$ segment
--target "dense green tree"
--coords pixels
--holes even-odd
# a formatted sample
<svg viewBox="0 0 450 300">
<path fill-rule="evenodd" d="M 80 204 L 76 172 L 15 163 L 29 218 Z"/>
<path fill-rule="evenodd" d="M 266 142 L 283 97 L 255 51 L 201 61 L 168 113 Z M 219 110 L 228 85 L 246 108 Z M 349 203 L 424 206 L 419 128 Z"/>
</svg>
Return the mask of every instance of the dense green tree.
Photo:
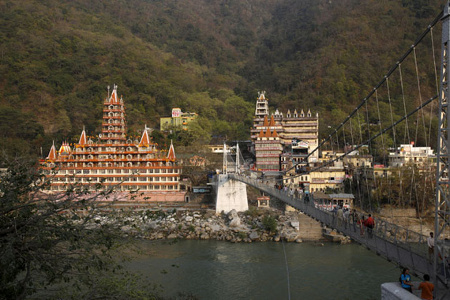
<svg viewBox="0 0 450 300">
<path fill-rule="evenodd" d="M 110 251 L 120 242 L 126 242 L 120 231 L 121 224 L 118 217 L 99 213 L 97 199 L 110 196 L 108 191 L 89 193 L 85 188 L 78 186 L 68 186 L 65 193 L 48 193 L 49 178 L 36 169 L 35 162 L 19 159 L 12 161 L 2 158 L 2 163 L 5 168 L 0 175 L 0 299 L 23 299 L 52 285 L 71 282 L 74 288 L 81 285 L 88 289 L 90 288 L 85 285 L 95 273 L 114 269 L 118 266 L 111 260 Z M 102 221 L 108 218 L 109 222 Z"/>
<path fill-rule="evenodd" d="M 128 126 L 135 131 L 145 125 L 158 127 L 158 117 L 170 115 L 173 106 L 197 113 L 211 122 L 213 128 L 221 129 L 211 134 L 237 138 L 248 138 L 253 105 L 258 90 L 266 90 L 271 109 L 309 109 L 320 112 L 321 124 L 332 125 L 339 122 L 330 112 L 339 108 L 344 114 L 349 113 L 423 30 L 441 8 L 442 0 L 372 1 L 368 0 L 316 1 L 273 0 L 255 1 L 180 1 L 111 0 L 108 4 L 83 0 L 63 1 L 7 0 L 0 3 L 0 85 L 0 104 L 25 114 L 30 113 L 37 126 L 24 128 L 33 136 L 35 130 L 42 127 L 41 142 L 28 147 L 24 152 L 36 154 L 40 145 L 47 151 L 53 138 L 58 142 L 79 135 L 83 125 L 92 133 L 100 131 L 102 102 L 108 85 L 117 84 L 128 108 Z M 422 89 L 427 94 L 435 93 L 433 74 L 433 63 L 419 58 L 420 79 L 429 87 Z M 404 115 L 400 84 L 397 79 L 390 82 L 393 113 L 397 116 Z M 20 145 L 31 142 L 24 137 L 9 137 L 0 144 Z M 407 105 L 410 109 L 418 104 L 417 96 L 407 94 Z M 414 62 L 403 63 L 404 74 L 413 74 Z M 405 87 L 415 87 L 416 77 L 412 76 L 404 80 Z M 436 54 L 421 52 L 417 53 L 429 58 Z M 388 96 L 379 94 L 386 104 Z M 430 40 L 426 40 L 427 46 L 431 48 Z"/>
</svg>

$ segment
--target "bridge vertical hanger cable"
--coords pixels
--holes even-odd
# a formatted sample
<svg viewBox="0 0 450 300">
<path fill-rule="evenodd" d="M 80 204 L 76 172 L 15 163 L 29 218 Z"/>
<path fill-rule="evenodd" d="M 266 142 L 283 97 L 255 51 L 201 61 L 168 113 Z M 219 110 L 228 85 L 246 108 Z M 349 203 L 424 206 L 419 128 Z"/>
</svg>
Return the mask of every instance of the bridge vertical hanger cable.
<svg viewBox="0 0 450 300">
<path fill-rule="evenodd" d="M 419 186 L 414 183 L 416 182 L 411 183 L 416 187 L 416 194 L 415 192 L 417 210 L 421 217 L 425 206 L 425 202 L 426 192 L 428 184 L 427 180 L 424 180 L 422 197 L 421 206 L 419 203 L 419 196 L 418 194 L 419 190 Z M 420 81 L 419 72 L 417 60 L 416 49 L 414 46 L 414 60 L 418 90 L 420 105 L 423 105 Z M 424 137 L 425 147 L 428 147 L 430 141 L 428 141 L 427 136 L 427 130 L 425 122 L 425 115 L 424 110 L 422 110 L 420 115 L 422 123 Z M 426 179 L 428 172 L 432 172 L 431 171 L 430 165 L 424 161 L 425 165 L 426 173 L 420 172 L 420 170 L 418 176 L 422 176 Z M 416 133 L 415 142 L 418 146 L 418 129 L 419 115 L 417 115 L 417 120 Z M 415 182 L 415 176 L 413 178 Z M 431 120 L 431 114 L 430 117 Z M 427 160 L 427 158 L 424 159 Z M 431 127 L 430 130 L 431 132 Z"/>
<path fill-rule="evenodd" d="M 389 104 L 391 121 L 392 130 L 393 138 L 393 146 L 395 150 L 396 144 L 396 132 L 394 124 L 393 113 L 391 96 L 390 93 L 389 78 L 386 78 L 387 91 Z"/>
<path fill-rule="evenodd" d="M 287 274 L 287 278 L 288 290 L 287 288 L 288 294 L 288 298 L 289 300 L 291 299 L 290 286 L 290 278 L 289 269 L 288 265 L 286 252 L 284 242 L 282 238 L 282 241 L 283 249 L 285 260 L 286 270 Z"/>
<path fill-rule="evenodd" d="M 337 147 L 336 152 L 337 153 L 338 153 L 340 148 L 339 143 L 339 135 L 337 130 L 335 134 L 336 134 L 336 149 Z"/>
<path fill-rule="evenodd" d="M 371 138 L 370 125 L 370 121 L 369 117 L 367 99 L 365 102 L 365 113 L 367 129 L 367 140 L 369 141 L 367 146 L 368 148 L 368 154 L 373 153 Z M 369 172 L 367 170 L 365 166 L 362 168 L 364 171 L 364 176 L 366 184 L 367 194 L 369 203 L 370 211 L 373 211 L 371 191 L 368 180 L 368 176 Z"/>
<path fill-rule="evenodd" d="M 410 206 L 413 198 L 414 197 L 416 209 L 418 212 L 419 210 L 418 193 L 418 189 L 416 185 L 416 168 L 415 164 L 411 166 L 411 175 L 410 186 L 411 184 L 410 193 Z M 413 54 L 415 70 L 416 77 L 417 83 L 418 93 L 420 104 L 422 104 L 422 99 L 420 86 L 419 73 L 417 63 L 416 47 L 413 47 Z M 423 109 L 416 115 L 415 128 L 414 145 L 411 146 L 419 146 L 418 140 L 419 122 L 421 115 L 423 118 Z M 411 149 L 411 159 L 412 157 L 412 147 Z M 422 117 L 422 119 L 424 125 L 424 120 Z M 423 126 L 423 127 L 425 131 L 425 126 Z"/>
<path fill-rule="evenodd" d="M 345 131 L 345 126 L 343 125 L 342 129 L 344 148 L 344 154 L 346 151 L 346 149 L 345 149 L 347 145 Z"/>
<path fill-rule="evenodd" d="M 394 124 L 393 114 L 392 103 L 390 88 L 389 82 L 389 78 L 386 78 L 386 84 L 388 99 L 389 106 L 390 112 L 390 116 L 392 129 L 393 143 L 392 147 L 394 148 L 394 151 L 396 151 L 397 144 L 396 139 L 396 130 Z M 390 180 L 391 185 L 392 184 L 392 180 Z M 391 197 L 390 199 L 390 204 L 391 202 Z M 392 192 L 392 189 L 391 190 Z"/>
<path fill-rule="evenodd" d="M 378 122 L 380 133 L 382 133 L 382 123 L 379 105 L 378 90 L 376 90 L 375 93 L 375 97 L 377 110 Z M 379 154 L 382 155 L 383 161 L 383 167 L 387 166 L 385 149 L 384 138 L 383 134 L 381 134 L 381 145 L 382 143 L 381 151 L 383 151 Z M 378 201 L 379 201 L 383 199 L 383 191 L 384 193 L 383 185 L 384 171 L 383 173 L 379 181 L 380 181 L 380 186 L 374 185 L 378 188 L 379 192 L 379 197 Z M 387 189 L 389 193 L 390 193 L 390 189 Z M 388 197 L 389 201 L 390 203 L 390 197 Z"/>
<path fill-rule="evenodd" d="M 404 112 L 404 116 L 407 116 L 407 112 L 405 96 L 404 90 L 403 77 L 402 72 L 401 65 L 400 63 L 398 68 L 399 72 L 400 78 L 401 89 L 403 104 Z M 409 144 L 411 140 L 410 141 L 409 127 L 408 123 L 408 119 L 406 117 L 405 122 L 405 127 L 404 144 Z"/>
<path fill-rule="evenodd" d="M 419 73 L 418 65 L 417 60 L 416 51 L 416 47 L 414 47 L 414 52 L 413 50 L 414 56 L 415 68 L 417 81 L 418 91 L 420 105 L 422 105 L 423 104 L 421 88 Z M 420 115 L 422 122 L 424 132 L 424 136 L 425 146 L 428 147 L 428 142 L 426 138 L 427 133 L 426 130 L 425 119 L 424 110 L 421 110 L 421 114 Z M 417 134 L 419 126 L 416 126 L 416 144 L 418 143 L 417 138 Z M 419 119 L 419 113 L 417 116 L 417 119 Z"/>
<path fill-rule="evenodd" d="M 358 183 L 360 202 L 360 208 L 364 210 L 363 201 L 364 191 L 361 187 L 361 180 L 365 181 L 361 178 L 364 175 L 360 172 L 358 172 L 357 176 L 358 180 L 357 185 Z M 359 108 L 357 111 L 357 116 L 359 132 L 359 140 L 360 138 L 359 144 L 361 145 L 363 144 L 362 129 L 361 120 L 360 122 Z"/>
<path fill-rule="evenodd" d="M 353 131 L 353 126 L 351 118 L 349 124 L 350 126 L 350 130 L 351 138 L 352 146 L 351 144 L 352 148 L 355 143 L 354 142 Z"/>
<path fill-rule="evenodd" d="M 434 41 L 433 32 L 431 27 L 430 32 L 432 48 L 433 64 L 433 68 L 435 76 L 436 92 L 437 96 L 439 93 L 439 82 L 436 60 Z M 431 145 L 432 122 L 433 110 L 433 104 L 431 104 L 430 107 L 430 112 L 429 131 L 429 138 L 428 136 L 429 141 L 429 145 Z"/>
<path fill-rule="evenodd" d="M 439 92 L 439 82 L 437 66 L 436 59 L 436 51 L 434 43 L 434 39 L 433 28 L 432 26 L 430 29 L 430 35 L 432 50 L 433 72 L 434 70 L 435 82 L 436 93 L 438 96 Z M 431 103 L 430 107 L 429 120 L 428 137 L 425 137 L 428 139 L 428 143 L 431 147 L 432 141 L 431 143 L 432 123 L 432 116 L 434 115 L 433 110 L 434 112 L 434 103 Z M 428 169 L 429 169 L 428 176 L 430 178 L 425 178 L 426 182 L 430 181 L 430 186 L 433 187 L 433 184 L 431 179 L 432 171 L 432 167 L 431 163 L 427 163 Z M 425 207 L 425 200 L 426 188 L 424 188 L 424 202 L 422 207 Z"/>
<path fill-rule="evenodd" d="M 351 149 L 352 151 L 355 144 L 354 142 L 353 131 L 353 123 L 351 118 L 349 122 L 350 127 L 351 141 L 352 142 L 351 147 Z M 352 174 L 352 179 L 350 181 L 351 186 L 349 187 L 352 189 L 350 189 L 353 193 L 353 178 L 354 174 Z"/>
</svg>

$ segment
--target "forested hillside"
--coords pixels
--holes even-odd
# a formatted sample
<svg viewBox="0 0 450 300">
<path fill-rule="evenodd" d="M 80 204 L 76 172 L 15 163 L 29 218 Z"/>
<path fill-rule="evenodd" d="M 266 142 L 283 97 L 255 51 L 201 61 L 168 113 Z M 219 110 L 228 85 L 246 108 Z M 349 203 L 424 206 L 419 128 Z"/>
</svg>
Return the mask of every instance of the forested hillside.
<svg viewBox="0 0 450 300">
<path fill-rule="evenodd" d="M 127 106 L 127 118 L 131 135 L 146 125 L 158 128 L 159 117 L 169 115 L 173 106 L 199 113 L 200 117 L 189 135 L 175 137 L 176 142 L 186 144 L 192 141 L 208 142 L 212 135 L 236 139 L 248 139 L 258 90 L 265 90 L 272 107 L 310 109 L 320 113 L 321 120 L 333 123 L 331 116 L 345 115 L 381 77 L 438 13 L 445 1 L 433 0 L 249 0 L 245 1 L 235 0 L 104 0 L 2 0 L 0 6 L 0 147 L 10 153 L 40 154 L 41 145 L 46 155 L 52 140 L 75 142 L 84 125 L 90 135 L 100 132 L 102 101 L 107 95 L 107 85 L 117 84 Z"/>
</svg>

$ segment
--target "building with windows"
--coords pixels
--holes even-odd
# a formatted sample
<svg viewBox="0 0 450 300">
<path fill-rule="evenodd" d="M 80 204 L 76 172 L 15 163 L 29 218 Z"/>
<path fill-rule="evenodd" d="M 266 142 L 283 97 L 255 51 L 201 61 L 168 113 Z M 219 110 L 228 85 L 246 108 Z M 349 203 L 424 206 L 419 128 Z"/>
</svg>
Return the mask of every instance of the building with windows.
<svg viewBox="0 0 450 300">
<path fill-rule="evenodd" d="M 189 124 L 191 122 L 196 119 L 198 115 L 197 113 L 183 112 L 182 112 L 180 108 L 173 108 L 172 111 L 172 116 L 170 117 L 166 117 L 160 118 L 160 130 L 163 131 L 171 130 L 174 128 L 180 128 L 184 130 L 188 130 Z"/>
<path fill-rule="evenodd" d="M 258 157 L 258 151 L 261 151 L 261 148 L 257 149 L 256 143 L 260 138 L 261 131 L 265 134 L 269 131 L 276 132 L 278 137 L 277 141 L 281 146 L 282 150 L 279 157 L 279 170 L 286 170 L 290 165 L 301 163 L 307 156 L 314 149 L 318 146 L 318 135 L 319 121 L 318 114 L 313 115 L 309 109 L 306 114 L 302 109 L 299 114 L 296 108 L 292 113 L 289 109 L 285 115 L 277 109 L 274 113 L 269 114 L 269 100 L 265 96 L 265 92 L 259 92 L 256 105 L 253 127 L 251 130 L 251 139 L 254 145 L 254 153 Z M 308 162 L 318 162 L 318 150 L 308 157 Z"/>
<path fill-rule="evenodd" d="M 113 186 L 115 191 L 123 192 L 136 191 L 142 192 L 144 198 L 153 201 L 184 201 L 184 195 L 180 190 L 179 183 L 181 167 L 178 165 L 173 144 L 171 144 L 169 150 L 160 150 L 149 136 L 147 127 L 145 127 L 139 140 L 127 139 L 126 132 L 126 116 L 123 98 L 117 96 L 117 86 L 114 86 L 112 93 L 104 100 L 103 109 L 102 133 L 95 138 L 87 136 L 86 131 L 83 129 L 78 143 L 71 147 L 68 143 L 64 142 L 59 149 L 53 144 L 47 158 L 41 161 L 41 168 L 45 174 L 51 176 L 51 183 L 50 190 L 55 191 L 65 191 L 69 185 L 77 184 L 91 190 L 95 190 L 99 187 L 103 189 Z M 148 197 L 149 193 L 153 197 Z"/>
<path fill-rule="evenodd" d="M 426 163 L 435 162 L 436 160 L 436 156 L 431 148 L 432 147 L 415 147 L 413 142 L 410 144 L 403 144 L 394 151 L 389 153 L 389 167 L 401 167 L 409 163 L 421 166 L 425 165 Z"/>
<path fill-rule="evenodd" d="M 271 131 L 269 128 L 265 133 L 262 129 L 255 142 L 256 164 L 256 170 L 264 172 L 278 172 L 280 169 L 280 156 L 282 152 L 282 148 L 279 137 L 276 130 Z"/>
</svg>

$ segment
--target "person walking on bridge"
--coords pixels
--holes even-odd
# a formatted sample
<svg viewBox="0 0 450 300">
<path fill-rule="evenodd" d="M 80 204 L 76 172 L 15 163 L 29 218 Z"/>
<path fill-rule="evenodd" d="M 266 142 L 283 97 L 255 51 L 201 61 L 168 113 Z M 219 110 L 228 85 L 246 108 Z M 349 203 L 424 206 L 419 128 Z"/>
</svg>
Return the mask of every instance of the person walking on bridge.
<svg viewBox="0 0 450 300">
<path fill-rule="evenodd" d="M 428 252 L 428 256 L 430 261 L 433 260 L 434 250 L 434 236 L 433 232 L 430 232 L 428 239 L 427 237 Z"/>
<path fill-rule="evenodd" d="M 422 290 L 421 295 L 421 299 L 428 300 L 433 300 L 433 296 L 434 286 L 433 284 L 429 282 L 430 278 L 431 277 L 427 274 L 423 275 L 424 281 L 420 283 L 419 287 L 417 288 L 420 290 Z"/>
<path fill-rule="evenodd" d="M 364 236 L 364 230 L 365 220 L 366 222 L 364 215 L 362 214 L 360 219 L 358 220 L 358 224 L 360 228 L 360 235 L 363 236 Z"/>
<path fill-rule="evenodd" d="M 344 208 L 343 216 L 344 222 L 344 226 L 346 230 L 349 222 L 350 210 L 348 208 Z"/>
<path fill-rule="evenodd" d="M 374 219 L 372 218 L 371 214 L 369 214 L 367 220 L 365 221 L 365 225 L 367 228 L 368 237 L 371 238 L 373 237 L 373 229 L 375 225 Z"/>
<path fill-rule="evenodd" d="M 353 209 L 353 212 L 351 214 L 351 218 L 353 226 L 353 231 L 356 232 L 356 225 L 358 224 L 359 218 L 358 214 L 356 210 L 357 209 Z"/>
<path fill-rule="evenodd" d="M 342 206 L 339 206 L 339 207 L 336 214 L 337 214 L 337 224 L 338 228 L 341 228 L 342 227 L 343 219 L 343 211 Z"/>
</svg>

